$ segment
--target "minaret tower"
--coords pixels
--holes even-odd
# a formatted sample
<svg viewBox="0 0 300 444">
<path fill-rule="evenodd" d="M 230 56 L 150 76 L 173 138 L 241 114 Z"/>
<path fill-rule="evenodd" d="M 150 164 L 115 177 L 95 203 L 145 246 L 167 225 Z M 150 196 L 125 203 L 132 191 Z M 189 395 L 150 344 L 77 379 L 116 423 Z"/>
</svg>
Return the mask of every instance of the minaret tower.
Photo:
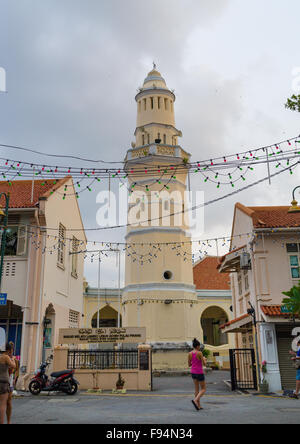
<svg viewBox="0 0 300 444">
<path fill-rule="evenodd" d="M 182 349 L 187 341 L 192 341 L 201 327 L 193 324 L 192 310 L 197 301 L 195 289 L 193 282 L 191 241 L 186 215 L 181 213 L 184 208 L 184 192 L 186 191 L 187 165 L 190 155 L 178 145 L 178 138 L 183 135 L 175 126 L 174 104 L 176 99 L 174 92 L 168 88 L 165 81 L 154 65 L 153 70 L 149 73 L 135 98 L 137 103 L 137 127 L 135 133 L 136 141 L 128 152 L 125 161 L 128 178 L 128 185 L 131 195 L 128 209 L 129 213 L 128 222 L 133 223 L 132 214 L 136 214 L 141 222 L 134 226 L 130 225 L 126 234 L 127 247 L 125 286 L 122 299 L 123 305 L 123 326 L 146 326 L 147 342 L 152 343 L 157 350 L 165 351 L 165 348 L 176 350 Z M 137 199 L 140 192 L 145 195 Z"/>
</svg>

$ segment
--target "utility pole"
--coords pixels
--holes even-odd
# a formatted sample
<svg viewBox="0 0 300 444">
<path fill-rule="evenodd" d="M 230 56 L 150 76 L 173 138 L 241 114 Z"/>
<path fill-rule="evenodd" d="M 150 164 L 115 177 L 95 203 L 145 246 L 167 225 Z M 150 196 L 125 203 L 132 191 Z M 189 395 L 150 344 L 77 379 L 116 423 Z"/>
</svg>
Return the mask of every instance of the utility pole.
<svg viewBox="0 0 300 444">
<path fill-rule="evenodd" d="M 256 371 L 258 379 L 258 383 L 259 385 L 261 381 L 260 370 L 260 365 L 258 349 L 257 329 L 257 322 L 255 309 L 251 303 L 250 301 L 249 304 L 251 308 L 247 310 L 247 312 L 253 319 L 253 327 L 255 339 L 255 343 L 256 361 Z"/>
<path fill-rule="evenodd" d="M 120 279 L 121 269 L 120 271 L 121 265 L 121 253 L 120 249 L 114 249 L 109 249 L 100 250 L 92 251 L 89 252 L 98 252 L 99 254 L 98 275 L 98 289 L 97 296 L 98 302 L 97 323 L 97 328 L 101 327 L 100 326 L 100 292 L 101 294 L 100 287 L 100 267 L 101 261 L 100 256 L 102 252 L 113 252 L 117 253 L 118 263 L 118 305 L 119 303 L 118 317 L 117 326 L 120 327 L 121 301 L 121 296 Z M 76 253 L 69 253 L 72 254 L 78 254 Z"/>
</svg>

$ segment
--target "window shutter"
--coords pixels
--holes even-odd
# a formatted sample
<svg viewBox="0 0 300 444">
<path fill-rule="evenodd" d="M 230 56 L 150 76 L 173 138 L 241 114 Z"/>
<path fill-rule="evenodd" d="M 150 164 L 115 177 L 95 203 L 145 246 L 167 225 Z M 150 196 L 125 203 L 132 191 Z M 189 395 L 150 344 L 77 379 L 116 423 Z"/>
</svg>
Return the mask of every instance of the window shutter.
<svg viewBox="0 0 300 444">
<path fill-rule="evenodd" d="M 78 258 L 78 254 L 72 254 L 72 274 L 77 276 L 77 270 Z M 72 243 L 72 253 L 78 253 L 78 250 L 79 242 L 77 238 L 73 236 Z"/>
<path fill-rule="evenodd" d="M 73 310 L 70 309 L 69 312 L 69 328 L 79 328 L 79 312 L 77 312 Z"/>
<path fill-rule="evenodd" d="M 17 251 L 17 255 L 20 256 L 25 255 L 26 251 L 27 241 L 27 227 L 25 226 L 19 226 L 18 229 L 18 234 Z"/>
<path fill-rule="evenodd" d="M 58 249 L 58 264 L 64 266 L 64 261 L 65 243 L 66 231 L 65 227 L 61 224 L 59 224 L 59 230 Z"/>
</svg>

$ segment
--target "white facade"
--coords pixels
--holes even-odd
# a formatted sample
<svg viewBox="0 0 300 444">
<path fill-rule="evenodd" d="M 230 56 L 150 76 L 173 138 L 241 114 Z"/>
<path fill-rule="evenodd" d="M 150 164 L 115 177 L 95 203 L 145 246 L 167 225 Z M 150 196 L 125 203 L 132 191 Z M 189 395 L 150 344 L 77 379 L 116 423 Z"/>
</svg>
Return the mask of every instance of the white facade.
<svg viewBox="0 0 300 444">
<path fill-rule="evenodd" d="M 0 308 L 0 325 L 6 332 L 6 340 L 12 340 L 16 346 L 16 352 L 20 357 L 21 374 L 20 386 L 24 387 L 32 374 L 38 367 L 42 359 L 53 353 L 54 346 L 57 345 L 59 329 L 80 326 L 82 321 L 83 307 L 83 299 L 82 295 L 84 259 L 82 253 L 75 256 L 69 254 L 76 250 L 85 249 L 86 239 L 76 196 L 69 191 L 73 189 L 72 178 L 68 177 L 57 182 L 53 192 L 40 190 L 34 201 L 30 205 L 31 181 L 15 181 L 12 187 L 9 214 L 9 227 L 19 227 L 15 239 L 17 251 L 9 251 L 4 259 L 4 269 L 2 285 L 2 292 L 7 293 L 8 305 Z M 68 186 L 69 196 L 63 200 L 61 186 Z M 35 181 L 35 188 L 41 187 L 40 181 Z M 25 208 L 13 207 L 14 202 Z M 77 229 L 79 231 L 67 231 Z"/>
<path fill-rule="evenodd" d="M 282 292 L 286 291 L 299 282 L 299 278 L 293 278 L 291 262 L 296 263 L 296 255 L 300 263 L 300 244 L 298 253 L 287 252 L 291 245 L 298 245 L 299 241 L 300 228 L 291 228 L 287 226 L 268 227 L 272 222 L 271 213 L 276 214 L 275 219 L 279 225 L 281 220 L 293 220 L 293 215 L 287 216 L 289 207 L 246 207 L 240 204 L 236 204 L 232 230 L 231 252 L 222 258 L 221 271 L 231 271 L 232 303 L 235 322 L 222 328 L 227 333 L 235 333 L 236 348 L 256 348 L 255 337 L 257 335 L 259 362 L 267 361 L 267 373 L 264 375 L 260 372 L 261 383 L 263 376 L 269 385 L 269 391 L 274 392 L 284 389 L 284 374 L 287 370 L 282 370 L 279 366 L 292 372 L 292 363 L 289 367 L 288 344 L 291 350 L 294 338 L 293 334 L 293 324 L 290 316 L 281 314 L 281 307 L 284 296 Z M 280 358 L 278 338 L 279 330 L 285 325 L 286 334 L 286 350 Z M 240 258 L 243 253 L 248 253 L 252 269 L 246 270 L 240 270 Z M 253 328 L 253 318 L 246 312 L 251 308 L 250 303 L 254 309 L 257 323 L 256 334 Z M 297 320 L 294 326 L 300 325 Z"/>
</svg>

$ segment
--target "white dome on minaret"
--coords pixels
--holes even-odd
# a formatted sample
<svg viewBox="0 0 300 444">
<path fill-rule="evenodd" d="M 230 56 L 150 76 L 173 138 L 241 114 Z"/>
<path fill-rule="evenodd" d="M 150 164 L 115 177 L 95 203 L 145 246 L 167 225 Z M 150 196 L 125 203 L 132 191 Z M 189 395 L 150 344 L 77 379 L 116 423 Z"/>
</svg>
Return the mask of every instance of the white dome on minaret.
<svg viewBox="0 0 300 444">
<path fill-rule="evenodd" d="M 153 69 L 153 70 L 149 72 L 147 77 L 145 78 L 143 86 L 145 88 L 166 88 L 167 90 L 167 87 L 166 83 L 164 79 L 159 72 L 155 69 Z"/>
<path fill-rule="evenodd" d="M 144 81 L 143 86 L 139 88 L 139 91 L 135 98 L 137 105 L 137 122 L 135 134 L 136 138 L 136 146 L 139 147 L 152 144 L 157 140 L 161 140 L 161 143 L 165 145 L 174 146 L 178 144 L 178 138 L 182 133 L 175 128 L 175 118 L 174 105 L 176 98 L 174 92 L 168 88 L 165 80 L 154 64 L 154 68 L 150 71 Z"/>
</svg>

